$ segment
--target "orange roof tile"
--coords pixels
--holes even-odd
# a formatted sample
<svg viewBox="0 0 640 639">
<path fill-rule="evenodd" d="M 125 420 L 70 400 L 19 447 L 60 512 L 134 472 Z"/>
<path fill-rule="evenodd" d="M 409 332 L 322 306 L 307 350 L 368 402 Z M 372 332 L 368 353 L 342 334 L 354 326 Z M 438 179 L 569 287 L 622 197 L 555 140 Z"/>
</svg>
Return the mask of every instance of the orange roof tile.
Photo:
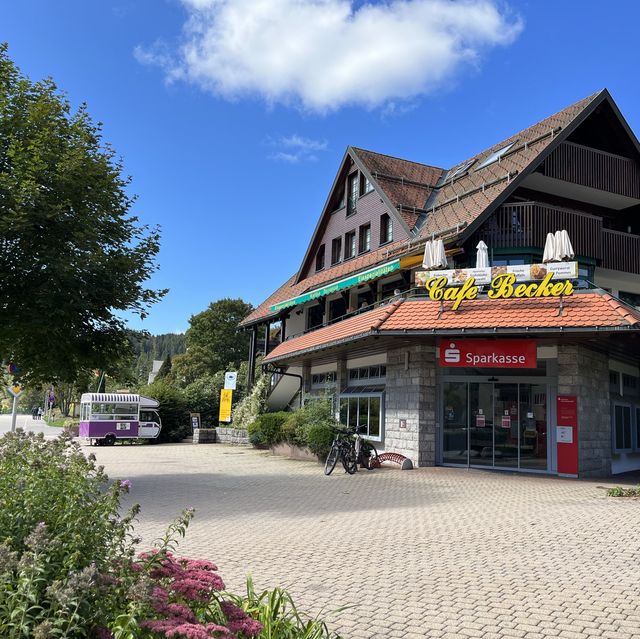
<svg viewBox="0 0 640 639">
<path fill-rule="evenodd" d="M 313 332 L 285 341 L 269 354 L 265 361 L 273 361 L 310 351 L 324 349 L 342 342 L 355 340 L 374 334 L 382 336 L 427 331 L 434 334 L 455 332 L 464 329 L 466 334 L 493 329 L 499 331 L 530 330 L 533 334 L 537 330 L 564 332 L 575 330 L 613 331 L 632 328 L 640 331 L 640 312 L 623 304 L 604 292 L 585 292 L 564 298 L 562 315 L 558 315 L 560 303 L 557 298 L 547 298 L 496 300 L 482 299 L 464 302 L 457 311 L 451 310 L 452 302 L 444 302 L 444 310 L 439 319 L 440 303 L 422 299 L 410 299 L 379 308 Z"/>
</svg>

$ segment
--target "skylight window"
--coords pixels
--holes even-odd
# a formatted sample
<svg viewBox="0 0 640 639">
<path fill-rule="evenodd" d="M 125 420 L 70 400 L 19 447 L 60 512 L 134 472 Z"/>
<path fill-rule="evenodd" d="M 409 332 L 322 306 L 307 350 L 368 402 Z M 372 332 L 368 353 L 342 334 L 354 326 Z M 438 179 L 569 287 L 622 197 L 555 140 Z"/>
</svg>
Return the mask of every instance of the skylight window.
<svg viewBox="0 0 640 639">
<path fill-rule="evenodd" d="M 471 166 L 476 160 L 472 159 L 462 164 L 456 168 L 449 170 L 451 171 L 447 174 L 446 181 L 452 180 L 460 176 L 468 171 Z"/>
<path fill-rule="evenodd" d="M 497 161 L 506 153 L 512 148 L 515 143 L 515 141 L 496 151 L 486 158 L 475 170 L 479 170 Z"/>
</svg>

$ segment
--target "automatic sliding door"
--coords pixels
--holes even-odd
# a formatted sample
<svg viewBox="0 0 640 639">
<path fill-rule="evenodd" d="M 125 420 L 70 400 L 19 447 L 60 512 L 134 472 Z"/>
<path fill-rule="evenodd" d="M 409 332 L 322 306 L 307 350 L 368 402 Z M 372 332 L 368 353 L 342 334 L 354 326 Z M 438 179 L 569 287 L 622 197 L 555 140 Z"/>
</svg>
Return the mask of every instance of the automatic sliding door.
<svg viewBox="0 0 640 639">
<path fill-rule="evenodd" d="M 470 440 L 469 453 L 470 457 L 469 461 L 470 465 L 493 466 L 494 435 L 493 402 L 493 383 L 469 383 L 469 407 L 470 415 L 469 432 Z"/>
<path fill-rule="evenodd" d="M 526 469 L 547 471 L 547 390 L 545 385 L 520 384 L 520 467 Z"/>
<path fill-rule="evenodd" d="M 468 384 L 464 382 L 445 382 L 444 386 L 443 403 L 444 414 L 443 423 L 443 464 L 468 464 Z"/>
<path fill-rule="evenodd" d="M 503 467 L 518 468 L 519 436 L 519 401 L 518 384 L 496 383 L 494 387 L 495 405 L 494 429 L 495 433 L 495 467 Z"/>
</svg>

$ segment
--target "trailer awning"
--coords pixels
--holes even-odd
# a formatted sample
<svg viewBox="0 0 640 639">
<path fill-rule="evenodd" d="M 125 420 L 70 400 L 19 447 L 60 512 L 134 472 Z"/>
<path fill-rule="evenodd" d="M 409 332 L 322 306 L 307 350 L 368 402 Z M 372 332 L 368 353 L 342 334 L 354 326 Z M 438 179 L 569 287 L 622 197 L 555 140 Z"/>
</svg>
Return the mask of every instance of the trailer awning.
<svg viewBox="0 0 640 639">
<path fill-rule="evenodd" d="M 400 269 L 400 258 L 367 270 L 349 277 L 323 286 L 307 292 L 293 298 L 283 301 L 271 306 L 270 310 L 275 312 L 301 304 L 357 285 L 386 275 Z"/>
</svg>

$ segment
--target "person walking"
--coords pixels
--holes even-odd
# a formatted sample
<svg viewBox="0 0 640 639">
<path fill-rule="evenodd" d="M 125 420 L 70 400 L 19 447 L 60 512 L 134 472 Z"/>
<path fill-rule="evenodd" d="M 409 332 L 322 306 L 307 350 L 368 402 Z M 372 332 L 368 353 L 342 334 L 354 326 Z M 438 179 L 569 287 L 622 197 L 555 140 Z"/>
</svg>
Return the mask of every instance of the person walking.
<svg viewBox="0 0 640 639">
<path fill-rule="evenodd" d="M 38 408 L 37 407 L 33 407 L 31 412 L 33 421 L 34 420 L 37 419 Z"/>
<path fill-rule="evenodd" d="M 39 419 L 41 420 L 43 415 L 43 411 L 42 407 L 38 407 L 37 412 L 37 419 Z"/>
</svg>

